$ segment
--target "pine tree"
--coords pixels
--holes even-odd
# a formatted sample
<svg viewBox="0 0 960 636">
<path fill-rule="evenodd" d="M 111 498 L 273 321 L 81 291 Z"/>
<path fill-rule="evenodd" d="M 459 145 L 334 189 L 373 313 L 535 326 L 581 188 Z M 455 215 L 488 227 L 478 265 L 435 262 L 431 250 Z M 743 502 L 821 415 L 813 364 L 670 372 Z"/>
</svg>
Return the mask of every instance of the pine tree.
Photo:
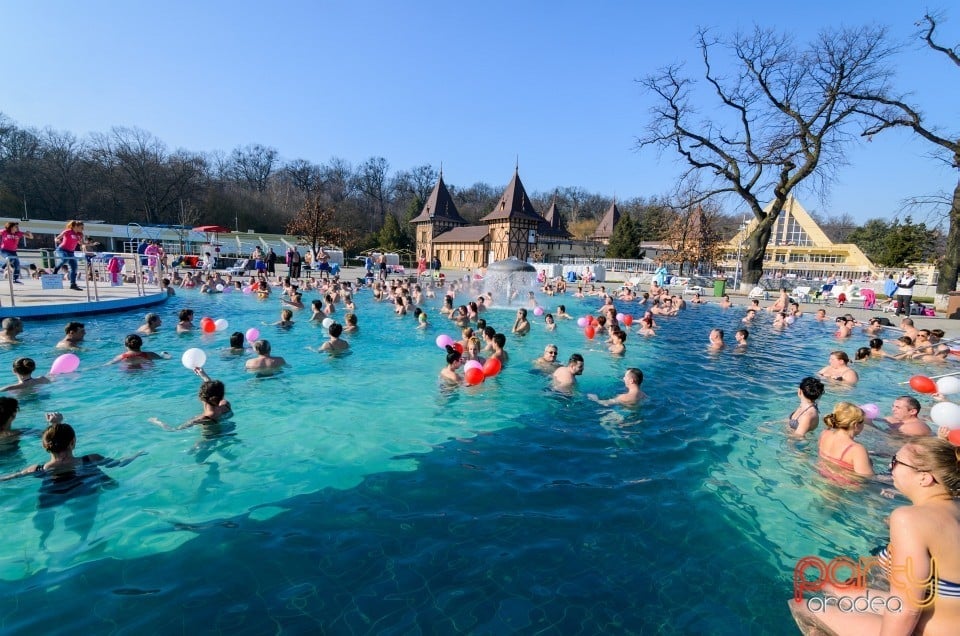
<svg viewBox="0 0 960 636">
<path fill-rule="evenodd" d="M 613 230 L 606 252 L 606 258 L 636 259 L 640 258 L 640 238 L 639 231 L 635 222 L 629 214 L 624 214 L 620 218 Z"/>
</svg>

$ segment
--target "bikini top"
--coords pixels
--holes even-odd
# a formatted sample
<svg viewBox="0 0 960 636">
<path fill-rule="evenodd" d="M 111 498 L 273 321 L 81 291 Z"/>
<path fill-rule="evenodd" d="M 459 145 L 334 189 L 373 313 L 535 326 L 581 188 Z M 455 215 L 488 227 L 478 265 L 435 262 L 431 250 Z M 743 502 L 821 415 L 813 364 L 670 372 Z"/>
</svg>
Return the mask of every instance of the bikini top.
<svg viewBox="0 0 960 636">
<path fill-rule="evenodd" d="M 953 582 L 942 578 L 936 578 L 934 591 L 937 596 L 951 598 L 960 598 L 960 583 Z M 879 565 L 884 572 L 888 577 L 891 573 L 892 560 L 889 550 L 889 545 L 881 549 L 877 555 Z"/>
<path fill-rule="evenodd" d="M 828 456 L 823 452 L 822 447 L 818 449 L 820 457 L 829 461 L 842 468 L 853 471 L 855 466 L 850 462 L 844 461 L 843 458 L 848 451 L 855 445 L 855 442 L 851 442 L 848 446 L 845 447 L 838 458 L 833 458 Z"/>
<path fill-rule="evenodd" d="M 792 418 L 788 420 L 789 427 L 793 430 L 797 430 L 799 423 L 799 417 L 812 408 L 818 412 L 818 406 L 816 403 L 812 403 L 804 409 L 798 413 L 796 418 Z"/>
</svg>

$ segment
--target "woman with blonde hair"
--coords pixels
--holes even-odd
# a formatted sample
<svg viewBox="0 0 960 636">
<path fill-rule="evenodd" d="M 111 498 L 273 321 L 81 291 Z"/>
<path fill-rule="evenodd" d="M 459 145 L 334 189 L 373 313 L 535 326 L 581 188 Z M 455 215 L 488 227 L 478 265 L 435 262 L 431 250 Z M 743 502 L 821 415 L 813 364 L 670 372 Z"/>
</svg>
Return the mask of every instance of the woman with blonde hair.
<svg viewBox="0 0 960 636">
<path fill-rule="evenodd" d="M 810 614 L 803 599 L 791 606 L 800 623 L 815 622 L 837 634 L 921 634 L 926 635 L 955 634 L 960 623 L 960 449 L 944 439 L 924 437 L 912 439 L 891 458 L 890 469 L 895 488 L 910 500 L 910 505 L 897 507 L 889 517 L 890 541 L 878 557 L 878 566 L 886 572 L 890 585 L 890 592 L 868 589 L 866 595 L 885 601 L 870 604 L 874 611 L 844 612 L 836 606 L 827 607 L 824 613 Z M 863 590 L 856 590 L 856 595 L 863 596 Z"/>
<path fill-rule="evenodd" d="M 854 439 L 863 429 L 865 420 L 864 412 L 857 406 L 847 402 L 838 402 L 832 412 L 824 417 L 825 429 L 819 438 L 818 454 L 832 468 L 837 468 L 864 476 L 873 476 L 874 472 L 866 449 Z"/>
</svg>

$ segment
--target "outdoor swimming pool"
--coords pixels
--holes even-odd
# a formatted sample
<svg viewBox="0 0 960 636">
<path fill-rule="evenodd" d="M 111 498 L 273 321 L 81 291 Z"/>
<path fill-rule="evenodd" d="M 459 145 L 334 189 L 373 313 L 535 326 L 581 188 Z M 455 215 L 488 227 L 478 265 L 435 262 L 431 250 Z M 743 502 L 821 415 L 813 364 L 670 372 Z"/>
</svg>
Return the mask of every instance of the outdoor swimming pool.
<svg viewBox="0 0 960 636">
<path fill-rule="evenodd" d="M 479 387 L 443 390 L 436 379 L 444 357 L 433 341 L 441 333 L 457 333 L 429 301 L 432 329 L 417 332 L 412 317 L 395 318 L 390 303 L 375 304 L 366 290 L 357 295 L 360 333 L 349 337 L 352 352 L 337 359 L 311 352 L 326 331 L 307 323 L 307 309 L 290 332 L 260 324 L 279 320 L 279 303 L 237 294 L 206 296 L 184 290 L 162 308 L 163 333 L 146 338 L 145 350 L 169 351 L 175 358 L 138 371 L 101 366 L 122 350 L 122 339 L 141 323 L 141 313 L 88 319 L 81 369 L 22 399 L 16 427 L 42 429 L 44 411 L 59 410 L 78 431 L 77 452 L 122 457 L 143 449 L 150 452 L 124 468 L 107 468 L 114 487 L 37 513 L 38 480 L 24 478 L 3 484 L 3 540 L 0 544 L 0 627 L 5 633 L 93 632 L 368 633 L 576 633 L 656 631 L 662 633 L 792 633 L 786 600 L 792 593 L 792 569 L 799 556 L 858 555 L 887 540 L 883 519 L 897 503 L 879 496 L 880 485 L 845 491 L 821 478 L 814 469 L 815 443 L 787 440 L 782 423 L 794 406 L 797 382 L 825 365 L 829 350 L 862 347 L 862 335 L 839 346 L 829 334 L 835 325 L 806 318 L 784 333 L 765 322 L 752 326 L 749 352 L 710 354 L 705 349 L 710 328 L 738 329 L 743 310 L 694 305 L 677 318 L 659 318 L 659 335 L 646 340 L 631 333 L 625 359 L 612 358 L 600 340 L 588 341 L 571 320 L 549 335 L 531 312 L 532 335 L 508 340 L 510 365 Z M 199 412 L 198 379 L 178 362 L 181 352 L 196 345 L 208 352 L 207 373 L 224 381 L 235 412 L 233 433 L 201 445 L 197 427 L 169 433 L 147 422 L 151 416 L 176 425 Z M 255 326 L 293 366 L 275 377 L 259 378 L 243 372 L 242 359 L 222 354 L 229 332 Z M 901 388 L 891 385 L 913 373 L 888 362 L 869 362 L 856 389 L 830 388 L 821 403 L 824 414 L 839 400 L 879 403 L 884 413 Z M 559 343 L 561 361 L 580 351 L 587 365 L 575 397 L 556 394 L 530 363 L 549 341 Z M 14 357 L 29 355 L 49 369 L 64 322 L 28 323 L 25 344 L 2 352 L 4 374 Z M 615 395 L 627 366 L 641 367 L 649 400 L 636 410 L 600 407 L 584 394 Z M 185 307 L 232 323 L 226 333 L 174 335 L 177 310 Z M 47 457 L 34 437 L 0 458 L 0 473 L 12 472 Z M 543 299 L 548 310 L 561 301 L 575 317 L 598 308 L 598 299 L 567 299 Z M 509 333 L 515 310 L 491 310 L 489 324 Z M 889 457 L 879 433 L 870 430 L 861 437 L 870 450 Z M 54 524 L 43 550 L 37 526 Z"/>
</svg>

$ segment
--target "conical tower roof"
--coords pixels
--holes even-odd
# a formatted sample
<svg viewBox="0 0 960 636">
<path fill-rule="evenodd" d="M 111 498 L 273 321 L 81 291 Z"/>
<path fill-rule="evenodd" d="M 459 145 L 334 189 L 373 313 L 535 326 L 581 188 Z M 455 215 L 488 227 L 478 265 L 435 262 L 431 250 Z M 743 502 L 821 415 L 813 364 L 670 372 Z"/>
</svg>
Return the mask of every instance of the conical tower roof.
<svg viewBox="0 0 960 636">
<path fill-rule="evenodd" d="M 541 226 L 538 231 L 541 235 L 545 235 L 565 238 L 569 238 L 571 235 L 566 229 L 556 204 L 556 200 L 554 200 L 547 211 L 543 216 L 545 222 Z"/>
<path fill-rule="evenodd" d="M 615 225 L 619 221 L 621 214 L 615 200 L 611 205 L 598 225 L 592 237 L 596 239 L 608 239 L 612 236 Z"/>
<path fill-rule="evenodd" d="M 441 173 L 436 184 L 428 198 L 420 214 L 411 220 L 410 223 L 430 222 L 439 218 L 448 220 L 459 225 L 468 225 L 467 221 L 460 216 L 453 199 L 444 183 Z"/>
<path fill-rule="evenodd" d="M 480 222 L 489 222 L 507 219 L 525 219 L 541 223 L 545 220 L 537 213 L 525 191 L 524 187 L 519 177 L 518 171 L 515 171 L 514 176 L 504 191 L 493 211 L 482 218 Z"/>
</svg>

